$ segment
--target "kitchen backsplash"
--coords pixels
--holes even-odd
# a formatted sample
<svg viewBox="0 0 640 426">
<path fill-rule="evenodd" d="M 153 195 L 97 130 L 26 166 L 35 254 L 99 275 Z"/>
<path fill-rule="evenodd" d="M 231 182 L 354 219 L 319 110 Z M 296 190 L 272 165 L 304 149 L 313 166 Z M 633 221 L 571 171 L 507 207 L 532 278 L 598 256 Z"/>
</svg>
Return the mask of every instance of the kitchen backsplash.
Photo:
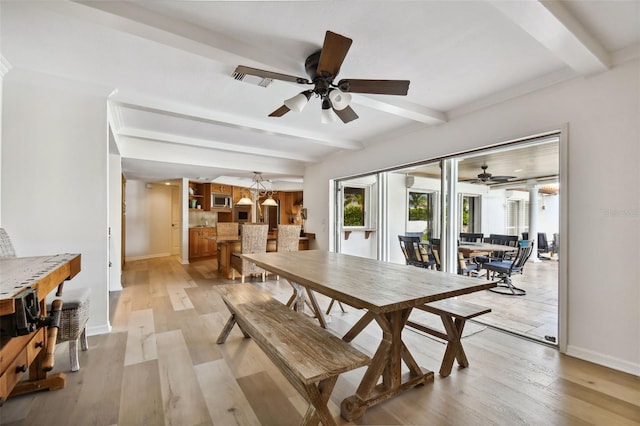
<svg viewBox="0 0 640 426">
<path fill-rule="evenodd" d="M 218 220 L 218 216 L 217 212 L 205 211 L 189 210 L 189 227 L 204 226 L 216 226 Z"/>
</svg>

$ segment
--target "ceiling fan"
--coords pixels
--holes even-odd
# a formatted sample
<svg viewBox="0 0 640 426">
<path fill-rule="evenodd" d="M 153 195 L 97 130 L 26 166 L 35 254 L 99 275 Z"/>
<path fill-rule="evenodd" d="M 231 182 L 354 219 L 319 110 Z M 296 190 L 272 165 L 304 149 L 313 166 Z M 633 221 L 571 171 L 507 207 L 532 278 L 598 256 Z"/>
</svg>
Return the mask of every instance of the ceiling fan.
<svg viewBox="0 0 640 426">
<path fill-rule="evenodd" d="M 481 166 L 482 173 L 478 174 L 476 179 L 470 181 L 470 183 L 484 183 L 488 184 L 493 183 L 505 183 L 512 179 L 516 176 L 494 176 L 490 173 L 487 172 L 488 167 L 486 164 Z"/>
<path fill-rule="evenodd" d="M 241 80 L 244 75 L 251 75 L 268 79 L 274 79 L 306 85 L 313 85 L 313 88 L 306 90 L 291 98 L 284 101 L 284 105 L 269 114 L 270 117 L 280 117 L 292 110 L 299 113 L 305 107 L 312 95 L 321 99 L 322 105 L 321 122 L 326 123 L 335 121 L 336 114 L 345 124 L 359 117 L 349 105 L 351 98 L 350 93 L 361 93 L 395 95 L 407 95 L 410 80 L 386 80 L 344 79 L 334 82 L 353 40 L 327 30 L 322 49 L 310 55 L 305 62 L 305 68 L 310 79 L 263 70 L 240 65 L 235 69 L 234 78 Z"/>
</svg>

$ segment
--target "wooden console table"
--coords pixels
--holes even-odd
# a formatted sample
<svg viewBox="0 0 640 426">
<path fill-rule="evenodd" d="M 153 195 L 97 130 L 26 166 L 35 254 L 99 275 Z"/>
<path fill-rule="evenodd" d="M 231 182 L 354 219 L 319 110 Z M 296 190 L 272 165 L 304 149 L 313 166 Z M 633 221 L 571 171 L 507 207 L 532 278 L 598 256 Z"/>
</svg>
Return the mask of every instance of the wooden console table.
<svg viewBox="0 0 640 426">
<path fill-rule="evenodd" d="M 36 289 L 41 314 L 46 315 L 46 296 L 66 280 L 69 280 L 80 272 L 81 254 L 59 254 L 51 256 L 12 258 L 0 258 L 0 316 L 14 315 L 16 311 L 15 298 L 26 289 Z M 43 326 L 30 333 L 16 337 L 0 336 L 0 406 L 8 397 L 45 389 L 52 390 L 65 387 L 66 377 L 64 373 L 48 374 L 42 367 L 45 358 L 48 336 Z M 29 380 L 19 381 L 28 368 Z"/>
</svg>

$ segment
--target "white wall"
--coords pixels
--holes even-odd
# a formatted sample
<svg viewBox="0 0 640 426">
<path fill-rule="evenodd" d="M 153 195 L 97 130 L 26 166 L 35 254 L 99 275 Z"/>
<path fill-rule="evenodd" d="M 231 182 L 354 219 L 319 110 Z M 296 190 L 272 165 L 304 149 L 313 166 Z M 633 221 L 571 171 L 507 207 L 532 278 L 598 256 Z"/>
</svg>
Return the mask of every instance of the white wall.
<svg viewBox="0 0 640 426">
<path fill-rule="evenodd" d="M 492 190 L 483 196 L 481 207 L 482 212 L 481 219 L 481 228 L 484 235 L 488 237 L 491 234 L 504 234 L 505 232 L 507 222 L 506 213 L 506 205 L 505 190 Z"/>
<path fill-rule="evenodd" d="M 46 76 L 13 69 L 4 77 L 2 135 L 2 225 L 9 233 L 19 256 L 35 256 L 69 252 L 82 254 L 81 271 L 67 286 L 91 288 L 92 292 L 88 331 L 92 334 L 109 331 L 108 312 L 107 232 L 108 222 L 107 195 L 108 138 L 106 114 L 106 92 L 100 88 L 85 86 Z"/>
<path fill-rule="evenodd" d="M 538 232 L 543 232 L 547 235 L 548 243 L 552 242 L 553 234 L 559 232 L 560 195 L 547 195 L 539 194 L 538 209 L 538 225 L 537 223 Z"/>
<path fill-rule="evenodd" d="M 109 225 L 111 237 L 109 240 L 109 260 L 110 264 L 109 273 L 109 291 L 117 291 L 122 289 L 122 271 L 121 262 L 122 250 L 121 245 L 122 223 L 122 211 L 121 207 L 122 191 L 122 177 L 121 158 L 119 154 L 110 152 L 109 157 Z M 112 136 L 110 131 L 110 139 Z M 113 140 L 109 141 L 113 144 Z"/>
<path fill-rule="evenodd" d="M 410 229 L 406 229 L 407 207 L 407 196 L 406 179 L 404 174 L 393 173 L 389 173 L 387 180 L 387 230 L 389 237 L 387 243 L 388 261 L 401 264 L 405 264 L 405 257 L 400 248 L 399 242 L 396 235 L 404 235 Z"/>
<path fill-rule="evenodd" d="M 415 132 L 386 143 L 378 143 L 360 151 L 339 154 L 307 168 L 304 181 L 305 205 L 310 212 L 306 227 L 309 232 L 316 232 L 318 248 L 328 249 L 329 230 L 322 232 L 323 224 L 331 223 L 326 183 L 331 179 L 377 170 L 489 145 L 562 127 L 566 123 L 569 131 L 566 152 L 569 168 L 561 170 L 561 187 L 567 203 L 566 216 L 567 229 L 561 229 L 563 257 L 568 273 L 566 306 L 561 307 L 566 315 L 566 341 L 568 354 L 640 375 L 640 280 L 637 265 L 638 253 L 636 243 L 640 237 L 640 166 L 640 67 L 638 60 L 618 66 L 609 72 L 587 78 L 579 78 L 454 119 L 447 123 Z M 598 248 L 593 247 L 593 235 L 598 235 Z M 603 169 L 607 173 L 593 173 Z M 606 274 L 596 272 L 606 269 Z"/>
<path fill-rule="evenodd" d="M 127 180 L 125 186 L 125 201 L 126 205 L 125 222 L 126 229 L 125 252 L 125 257 L 127 261 L 154 257 L 169 256 L 171 252 L 171 187 L 161 184 L 152 184 L 137 180 Z"/>
</svg>

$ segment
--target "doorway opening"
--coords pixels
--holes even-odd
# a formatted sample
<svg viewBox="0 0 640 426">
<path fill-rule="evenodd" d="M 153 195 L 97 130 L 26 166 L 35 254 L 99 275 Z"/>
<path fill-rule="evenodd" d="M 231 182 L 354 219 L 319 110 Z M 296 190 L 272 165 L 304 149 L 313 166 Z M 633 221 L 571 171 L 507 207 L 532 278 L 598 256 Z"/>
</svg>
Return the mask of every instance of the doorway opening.
<svg viewBox="0 0 640 426">
<path fill-rule="evenodd" d="M 336 181 L 335 251 L 399 263 L 406 263 L 397 241 L 397 235 L 419 235 L 427 242 L 429 238 L 446 239 L 456 259 L 444 265 L 457 264 L 459 242 L 472 235 L 482 234 L 482 239 L 494 234 L 516 236 L 518 240 L 534 240 L 536 246 L 522 273 L 511 278 L 518 286 L 527 288 L 527 296 L 515 297 L 484 291 L 463 296 L 465 300 L 493 308 L 491 313 L 475 319 L 483 324 L 548 344 L 558 345 L 560 276 L 564 260 L 559 255 L 561 195 L 560 180 L 560 149 L 561 133 L 557 131 L 540 136 L 449 157 L 431 160 L 388 171 Z M 360 216 L 359 224 L 348 222 L 346 216 L 358 204 L 371 214 Z M 456 207 L 452 219 L 457 223 L 445 226 L 442 217 L 449 202 Z M 367 242 L 364 234 L 368 228 L 377 238 Z M 447 171 L 446 177 L 455 182 L 443 184 L 443 170 Z M 479 275 L 487 274 L 479 266 Z M 450 161 L 443 168 L 442 160 Z M 447 266 L 442 270 L 455 271 Z M 448 171 L 452 164 L 455 170 Z"/>
</svg>

